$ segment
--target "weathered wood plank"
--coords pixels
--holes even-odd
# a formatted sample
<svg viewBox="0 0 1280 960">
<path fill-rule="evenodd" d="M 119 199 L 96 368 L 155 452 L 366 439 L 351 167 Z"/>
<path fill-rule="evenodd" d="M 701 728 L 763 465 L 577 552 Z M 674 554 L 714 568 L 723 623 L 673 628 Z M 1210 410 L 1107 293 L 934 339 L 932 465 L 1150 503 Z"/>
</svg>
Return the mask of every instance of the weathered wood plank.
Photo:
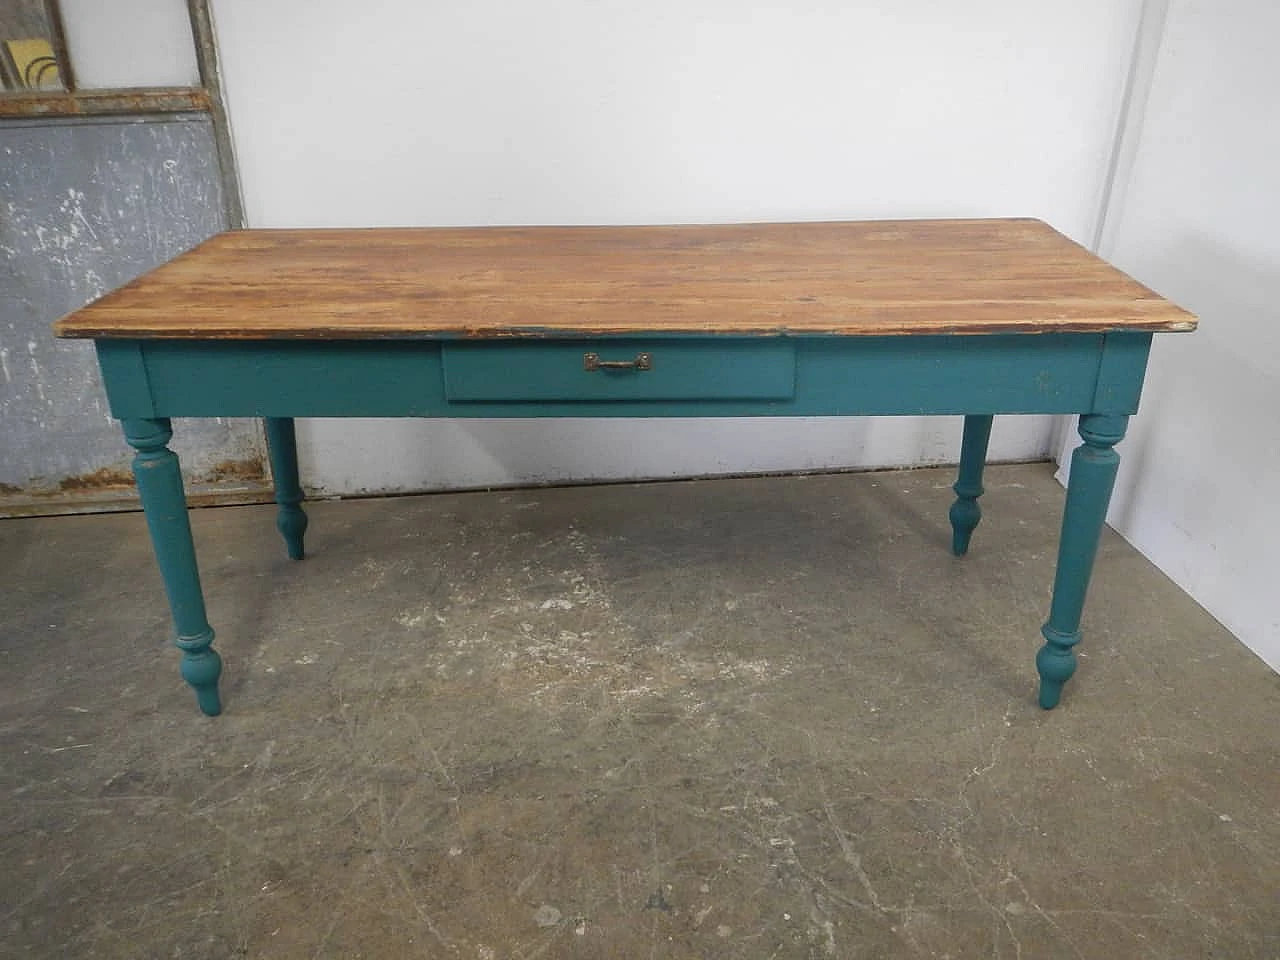
<svg viewBox="0 0 1280 960">
<path fill-rule="evenodd" d="M 358 338 L 556 336 L 587 334 L 899 335 L 1191 330 L 1197 319 L 1038 220 L 1010 219 L 686 226 L 276 230 L 228 231 L 57 323 L 58 336 L 205 339 L 353 339 Z"/>
</svg>

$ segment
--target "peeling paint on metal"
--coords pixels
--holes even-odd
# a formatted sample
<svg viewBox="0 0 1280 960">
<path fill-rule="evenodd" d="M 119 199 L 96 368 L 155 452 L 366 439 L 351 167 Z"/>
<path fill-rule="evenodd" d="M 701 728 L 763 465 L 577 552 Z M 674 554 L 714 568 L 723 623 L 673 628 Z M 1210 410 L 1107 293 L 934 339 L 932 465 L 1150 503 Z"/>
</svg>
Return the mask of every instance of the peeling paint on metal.
<svg viewBox="0 0 1280 960">
<path fill-rule="evenodd" d="M 131 484 L 127 468 L 132 454 L 107 410 L 91 345 L 54 341 L 51 321 L 224 229 L 225 223 L 213 134 L 208 119 L 174 118 L 159 120 L 29 120 L 0 126 L 0 391 L 0 495 L 71 496 L 110 483 Z M 240 420 L 178 422 L 173 443 L 191 479 L 221 480 L 238 487 L 263 474 L 264 447 L 256 424 Z"/>
</svg>

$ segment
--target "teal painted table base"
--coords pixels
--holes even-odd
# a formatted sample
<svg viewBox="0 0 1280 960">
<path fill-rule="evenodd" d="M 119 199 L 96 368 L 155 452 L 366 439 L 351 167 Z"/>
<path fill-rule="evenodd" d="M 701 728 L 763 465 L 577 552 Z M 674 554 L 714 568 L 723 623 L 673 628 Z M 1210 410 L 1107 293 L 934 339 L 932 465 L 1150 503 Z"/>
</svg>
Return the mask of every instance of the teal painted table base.
<svg viewBox="0 0 1280 960">
<path fill-rule="evenodd" d="M 1119 461 L 1114 447 L 1123 437 L 1128 417 L 1137 410 L 1151 339 L 1150 333 L 1056 334 L 853 336 L 642 336 L 469 341 L 448 338 L 326 341 L 97 340 L 97 349 L 111 407 L 136 453 L 134 471 L 182 653 L 182 675 L 195 689 L 200 710 L 211 716 L 222 710 L 217 688 L 221 664 L 206 615 L 177 458 L 169 448 L 171 417 L 252 416 L 265 418 L 281 533 L 291 559 L 302 559 L 307 518 L 302 508 L 294 428 L 295 417 L 697 417 L 963 414 L 965 418 L 954 506 L 950 510 L 954 554 L 964 555 L 981 517 L 982 477 L 993 416 L 1000 414 L 1079 414 L 1082 443 L 1073 456 L 1049 616 L 1036 662 L 1040 677 L 1039 703 L 1048 710 L 1059 703 L 1064 683 L 1074 674 L 1085 596 Z M 606 362 L 593 368 L 588 354 Z"/>
</svg>

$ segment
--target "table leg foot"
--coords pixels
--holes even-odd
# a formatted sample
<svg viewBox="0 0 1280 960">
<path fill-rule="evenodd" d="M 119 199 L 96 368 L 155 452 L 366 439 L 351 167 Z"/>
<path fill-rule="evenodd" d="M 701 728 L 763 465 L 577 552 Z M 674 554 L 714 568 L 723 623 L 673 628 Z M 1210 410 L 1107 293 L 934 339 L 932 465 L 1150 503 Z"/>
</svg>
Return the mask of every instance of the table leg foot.
<svg viewBox="0 0 1280 960">
<path fill-rule="evenodd" d="M 212 648 L 215 633 L 207 620 L 178 459 L 167 445 L 173 435 L 169 419 L 129 419 L 121 422 L 127 441 L 136 451 L 132 466 L 156 558 L 163 580 L 177 635 L 175 643 L 182 652 L 181 674 L 195 690 L 199 707 L 207 715 L 214 716 L 221 712 L 218 684 L 222 660 Z"/>
<path fill-rule="evenodd" d="M 218 683 L 222 668 L 222 662 L 218 653 L 211 646 L 214 637 L 211 629 L 206 637 L 178 638 L 176 645 L 184 652 L 180 667 L 180 674 L 195 691 L 199 708 L 206 716 L 218 716 L 222 711 Z"/>
<path fill-rule="evenodd" d="M 1124 437 L 1128 416 L 1110 415 L 1085 415 L 1080 418 L 1079 431 L 1084 443 L 1073 452 L 1049 619 L 1041 630 L 1046 642 L 1035 659 L 1041 679 L 1039 702 L 1044 709 L 1052 709 L 1059 701 L 1063 686 L 1075 671 L 1077 663 L 1073 647 L 1080 641 L 1080 622 L 1093 566 L 1120 460 L 1113 447 Z"/>
<path fill-rule="evenodd" d="M 982 480 L 993 417 L 989 415 L 969 415 L 964 418 L 964 426 L 958 477 L 953 489 L 957 498 L 950 510 L 949 517 L 953 530 L 952 552 L 959 557 L 966 554 L 974 531 L 983 515 L 978 500 L 984 491 Z"/>
<path fill-rule="evenodd" d="M 1046 642 L 1036 656 L 1036 666 L 1040 677 L 1039 704 L 1044 710 L 1052 709 L 1058 705 L 1064 685 L 1076 671 L 1077 660 L 1072 648 L 1080 639 L 1079 631 L 1073 634 L 1060 634 L 1046 626 L 1041 630 Z"/>
<path fill-rule="evenodd" d="M 307 515 L 300 505 L 304 498 L 300 485 L 297 460 L 295 427 L 293 418 L 264 417 L 277 506 L 277 527 L 285 542 L 289 558 L 297 561 L 304 557 L 304 536 L 308 523 Z"/>
</svg>

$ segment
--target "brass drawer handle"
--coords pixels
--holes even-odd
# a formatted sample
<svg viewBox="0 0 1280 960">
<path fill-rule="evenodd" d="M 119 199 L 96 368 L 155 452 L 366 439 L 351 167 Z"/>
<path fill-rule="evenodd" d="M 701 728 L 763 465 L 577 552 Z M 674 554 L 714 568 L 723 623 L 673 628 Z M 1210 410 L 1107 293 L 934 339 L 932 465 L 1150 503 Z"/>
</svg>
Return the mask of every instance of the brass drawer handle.
<svg viewBox="0 0 1280 960">
<path fill-rule="evenodd" d="M 652 357 L 650 353 L 644 352 L 638 353 L 633 361 L 610 361 L 602 360 L 598 354 L 593 352 L 584 353 L 583 364 L 584 370 L 590 372 L 607 369 L 647 371 L 652 369 Z"/>
</svg>

